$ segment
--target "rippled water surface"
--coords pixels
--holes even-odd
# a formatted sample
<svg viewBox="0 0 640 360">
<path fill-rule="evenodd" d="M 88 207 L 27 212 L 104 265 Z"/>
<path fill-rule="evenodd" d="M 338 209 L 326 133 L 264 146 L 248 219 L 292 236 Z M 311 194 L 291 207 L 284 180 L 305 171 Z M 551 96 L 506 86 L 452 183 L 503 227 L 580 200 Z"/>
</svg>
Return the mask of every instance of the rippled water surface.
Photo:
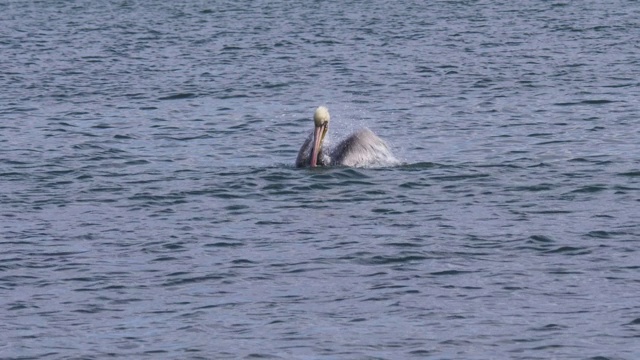
<svg viewBox="0 0 640 360">
<path fill-rule="evenodd" d="M 259 358 L 290 359 L 640 359 L 640 45 L 640 4 L 635 1 L 221 1 L 44 1 L 0 2 L 0 359 L 226 359 Z M 313 109 L 324 103 L 332 112 L 331 138 L 338 139 L 365 125 L 387 141 L 402 164 L 394 167 L 296 169 L 293 165 L 299 147 L 311 130 Z"/>
</svg>

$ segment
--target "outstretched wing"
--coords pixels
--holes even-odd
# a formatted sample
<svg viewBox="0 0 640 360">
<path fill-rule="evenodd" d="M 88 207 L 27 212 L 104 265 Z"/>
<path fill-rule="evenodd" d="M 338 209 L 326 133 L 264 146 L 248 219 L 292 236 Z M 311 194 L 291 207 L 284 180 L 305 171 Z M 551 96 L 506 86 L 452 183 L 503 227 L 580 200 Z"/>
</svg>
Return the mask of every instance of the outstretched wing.
<svg viewBox="0 0 640 360">
<path fill-rule="evenodd" d="M 369 128 L 364 128 L 355 132 L 338 144 L 334 149 L 332 153 L 332 159 L 334 164 L 355 167 L 361 167 L 381 165 L 386 165 L 398 162 L 391 153 L 386 143 L 376 135 Z"/>
</svg>

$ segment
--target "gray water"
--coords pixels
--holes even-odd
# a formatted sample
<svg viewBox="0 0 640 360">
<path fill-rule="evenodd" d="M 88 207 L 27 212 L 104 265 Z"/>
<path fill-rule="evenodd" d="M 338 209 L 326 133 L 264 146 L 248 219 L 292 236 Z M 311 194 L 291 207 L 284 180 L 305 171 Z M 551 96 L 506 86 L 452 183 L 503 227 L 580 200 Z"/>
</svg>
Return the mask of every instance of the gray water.
<svg viewBox="0 0 640 360">
<path fill-rule="evenodd" d="M 0 2 L 0 359 L 546 359 L 640 359 L 640 118 L 640 4 L 636 1 L 207 1 L 43 1 Z M 365 125 L 387 141 L 402 164 L 394 167 L 296 169 L 293 165 L 298 148 L 312 129 L 314 107 L 325 104 L 332 112 L 331 138 L 338 139 Z"/>
</svg>

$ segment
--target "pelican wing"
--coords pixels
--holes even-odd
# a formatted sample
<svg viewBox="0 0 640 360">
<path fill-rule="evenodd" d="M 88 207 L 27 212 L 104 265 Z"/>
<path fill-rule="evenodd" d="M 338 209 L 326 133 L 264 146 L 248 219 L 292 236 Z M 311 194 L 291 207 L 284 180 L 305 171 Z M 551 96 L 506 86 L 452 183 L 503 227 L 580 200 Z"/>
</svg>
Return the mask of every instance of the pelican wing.
<svg viewBox="0 0 640 360">
<path fill-rule="evenodd" d="M 369 128 L 364 128 L 355 132 L 337 145 L 334 149 L 331 157 L 334 164 L 352 167 L 360 167 L 385 165 L 397 163 L 397 159 L 392 155 L 386 143 L 376 135 Z"/>
</svg>

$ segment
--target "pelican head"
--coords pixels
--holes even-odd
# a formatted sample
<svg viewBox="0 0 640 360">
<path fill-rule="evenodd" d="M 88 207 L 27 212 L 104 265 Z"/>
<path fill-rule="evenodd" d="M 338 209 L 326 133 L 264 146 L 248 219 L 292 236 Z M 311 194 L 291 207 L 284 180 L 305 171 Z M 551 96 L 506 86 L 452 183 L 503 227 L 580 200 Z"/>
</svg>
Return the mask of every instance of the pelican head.
<svg viewBox="0 0 640 360">
<path fill-rule="evenodd" d="M 318 156 L 322 148 L 323 141 L 328 129 L 330 118 L 329 112 L 327 108 L 323 106 L 319 106 L 315 111 L 314 116 L 314 122 L 315 126 L 313 144 L 310 165 L 310 167 L 316 167 L 317 165 Z"/>
</svg>

